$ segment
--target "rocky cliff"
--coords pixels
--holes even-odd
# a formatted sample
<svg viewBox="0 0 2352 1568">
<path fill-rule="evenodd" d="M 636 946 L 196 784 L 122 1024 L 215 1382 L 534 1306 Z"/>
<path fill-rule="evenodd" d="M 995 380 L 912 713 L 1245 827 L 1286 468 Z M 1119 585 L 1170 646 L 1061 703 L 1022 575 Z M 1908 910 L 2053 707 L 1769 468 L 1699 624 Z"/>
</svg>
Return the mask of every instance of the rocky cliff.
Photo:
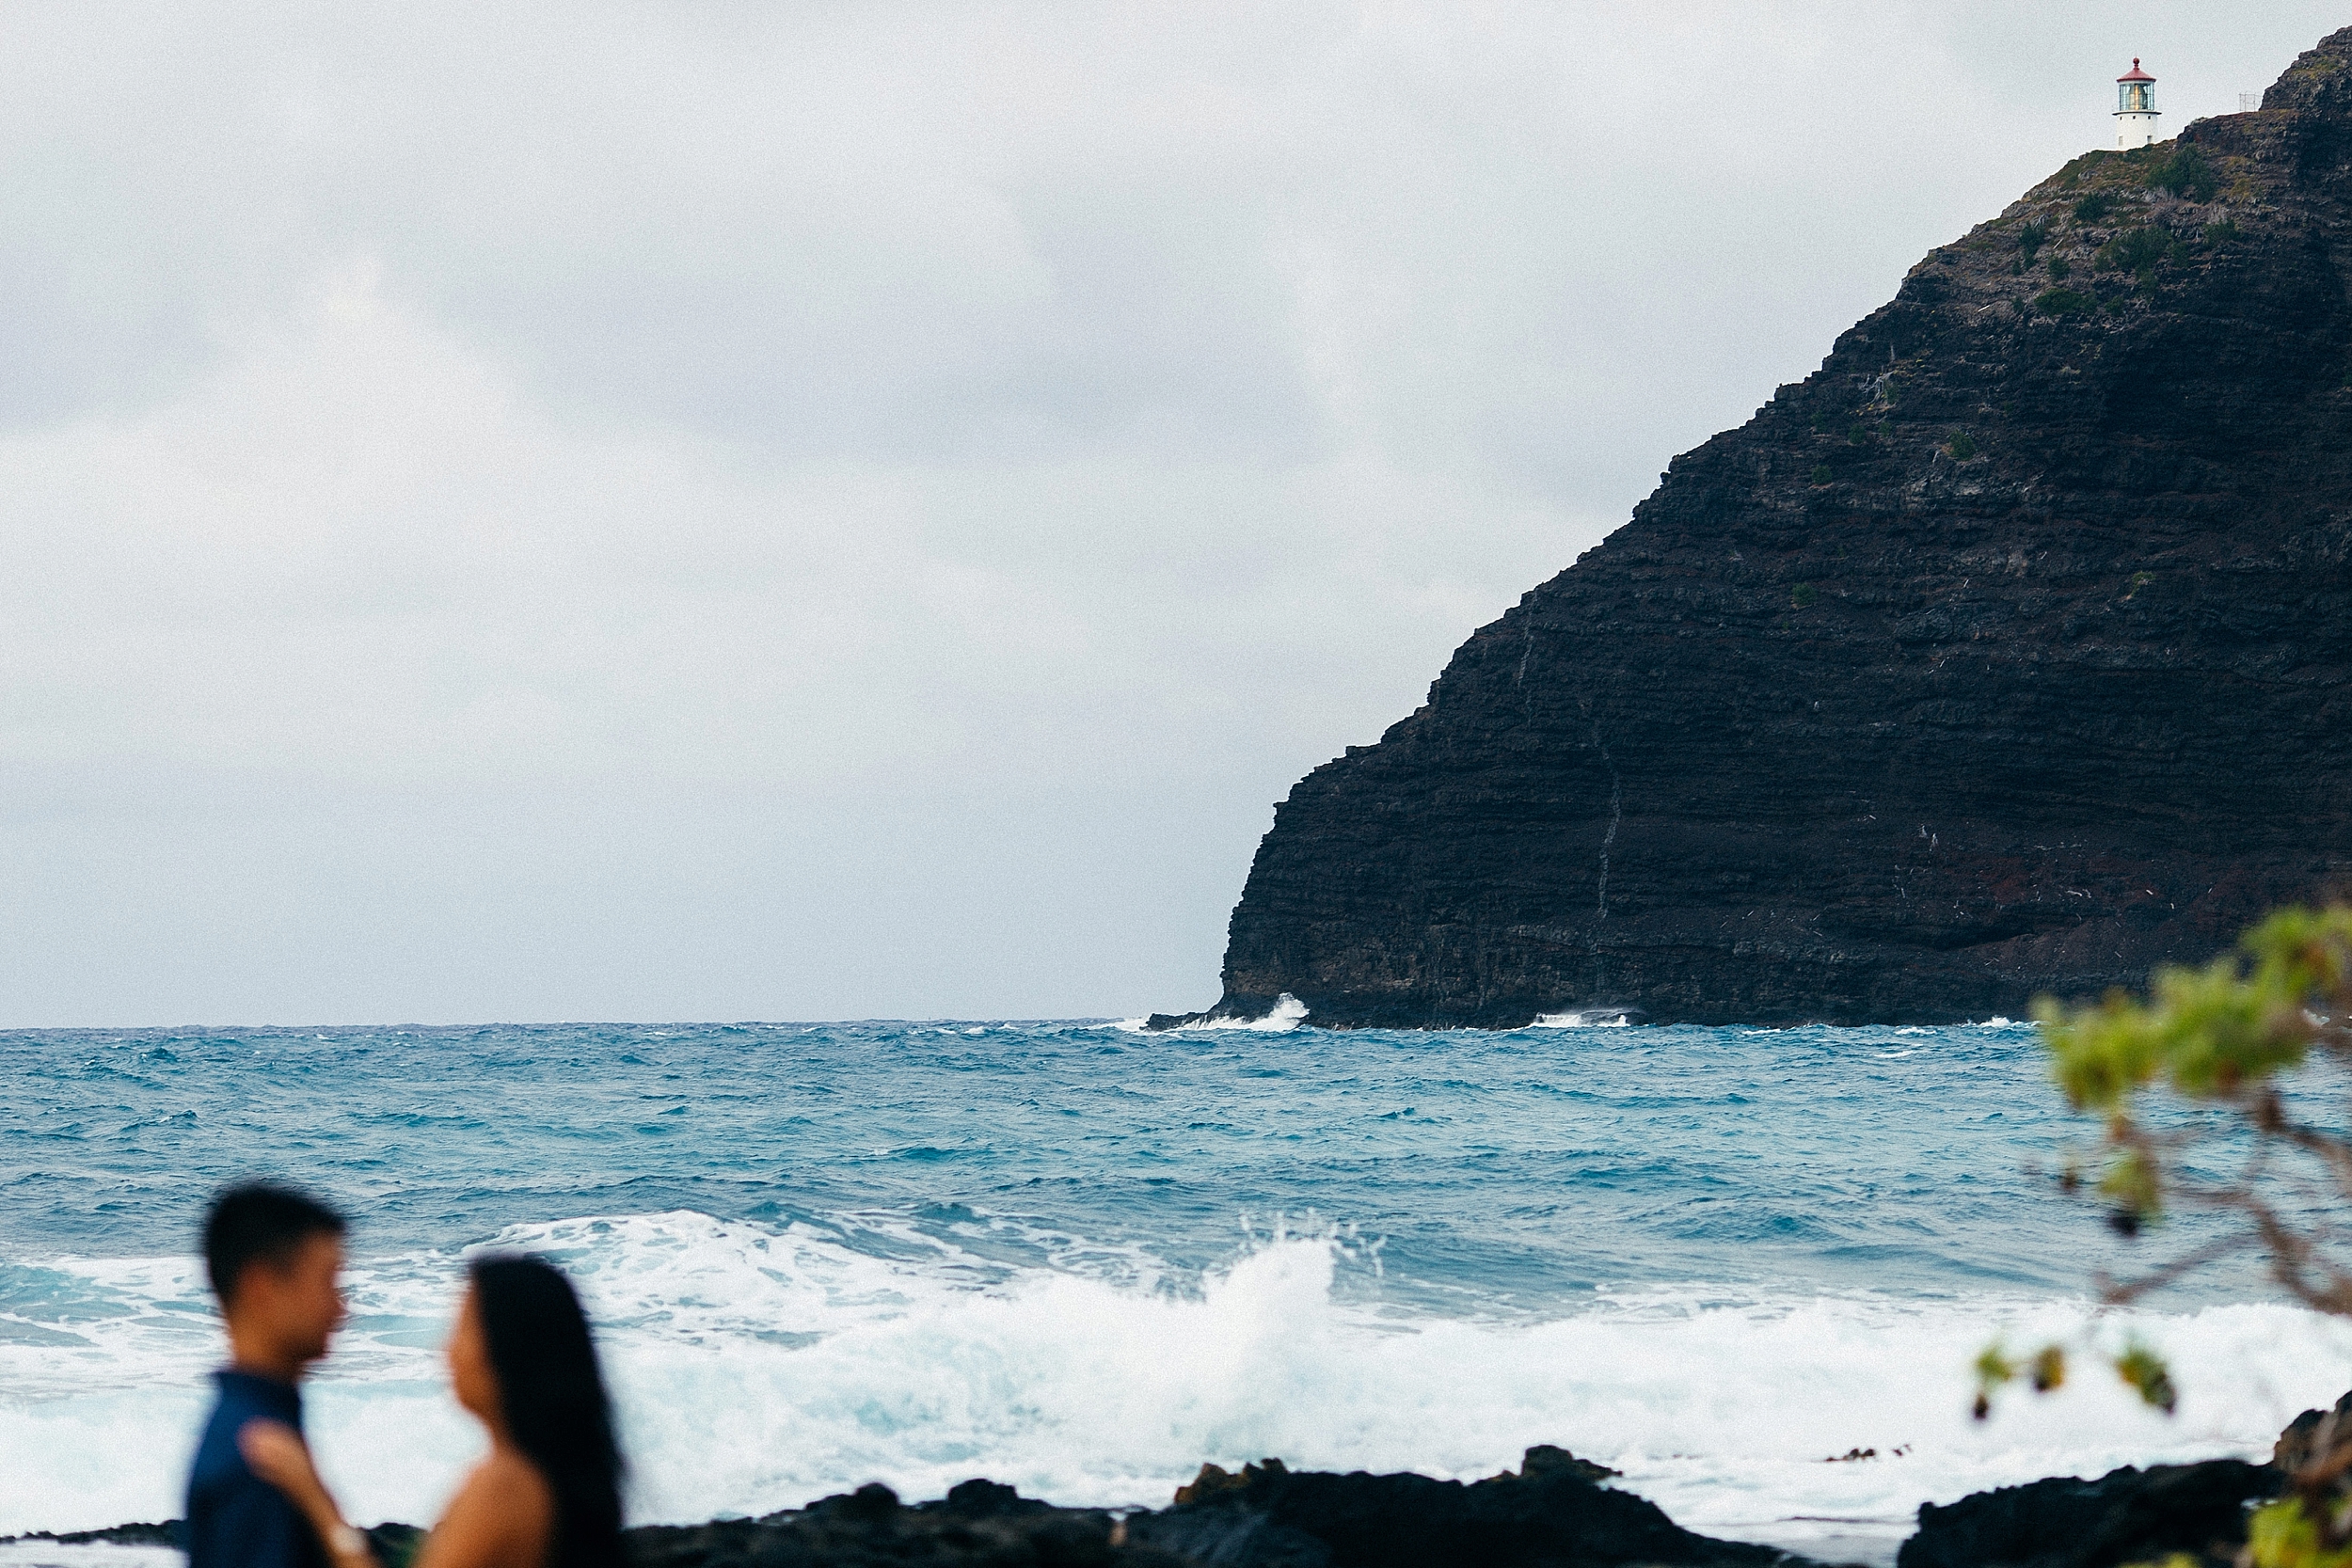
<svg viewBox="0 0 2352 1568">
<path fill-rule="evenodd" d="M 1629 523 L 1462 646 L 1415 714 L 1305 778 L 1279 808 L 1232 919 L 1220 1013 L 1257 1015 L 1293 992 L 1319 1024 L 1516 1026 L 1542 1013 L 1633 1006 L 1655 1022 L 1947 1021 L 2022 1011 L 2033 996 L 2140 984 L 2153 962 L 2207 957 L 2269 904 L 2330 889 L 2352 856 L 2352 28 L 2299 58 L 2252 113 L 2200 121 L 2145 152 L 2086 154 L 1910 273 L 1894 300 L 1841 336 L 1818 373 L 1778 390 L 1749 422 L 1679 457 Z"/>
</svg>

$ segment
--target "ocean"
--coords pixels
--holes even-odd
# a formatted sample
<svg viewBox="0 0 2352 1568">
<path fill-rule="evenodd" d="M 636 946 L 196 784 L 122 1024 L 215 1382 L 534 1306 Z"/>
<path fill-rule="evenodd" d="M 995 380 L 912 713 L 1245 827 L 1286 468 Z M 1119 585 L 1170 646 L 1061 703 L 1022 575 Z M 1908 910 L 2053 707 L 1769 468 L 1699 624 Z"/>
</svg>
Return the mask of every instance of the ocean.
<svg viewBox="0 0 2352 1568">
<path fill-rule="evenodd" d="M 2030 1028 L 1536 1028 L 1509 1033 L 1337 1032 L 1285 1026 L 1146 1034 L 1125 1022 L 21 1031 L 0 1034 L 0 1535 L 171 1517 L 218 1342 L 192 1239 L 209 1192 L 246 1174 L 299 1179 L 353 1215 L 352 1322 L 309 1395 L 314 1442 L 355 1518 L 430 1521 L 477 1442 L 442 1386 L 437 1348 L 469 1248 L 529 1247 L 571 1270 L 597 1322 L 623 1421 L 637 1522 L 762 1513 L 878 1479 L 916 1498 L 981 1474 L 1061 1503 L 1158 1506 L 1205 1461 L 1486 1476 L 1544 1441 L 1604 1463 L 1692 1529 L 1885 1561 L 1924 1499 L 2130 1463 L 2263 1452 L 2290 1416 L 2352 1387 L 2352 1327 L 2285 1306 L 2246 1262 L 2125 1315 L 2093 1307 L 2095 1278 L 2199 1239 L 2190 1226 L 2128 1246 L 2055 1190 L 2052 1171 L 2096 1129 L 2064 1111 Z M 2090 1366 L 2052 1397 L 2018 1394 L 1972 1422 L 1968 1363 L 1988 1340 L 2118 1345 L 2137 1335 L 2172 1357 L 2183 1400 L 2167 1418 Z"/>
</svg>

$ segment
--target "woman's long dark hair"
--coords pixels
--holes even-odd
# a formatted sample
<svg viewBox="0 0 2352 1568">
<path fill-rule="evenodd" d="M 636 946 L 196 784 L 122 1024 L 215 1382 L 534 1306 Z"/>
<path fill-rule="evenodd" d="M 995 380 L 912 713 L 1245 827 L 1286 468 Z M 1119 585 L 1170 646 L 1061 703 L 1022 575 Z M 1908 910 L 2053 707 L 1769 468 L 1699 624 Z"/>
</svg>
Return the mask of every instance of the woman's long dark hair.
<svg viewBox="0 0 2352 1568">
<path fill-rule="evenodd" d="M 615 1568 L 621 1560 L 619 1480 L 622 1464 L 613 1434 L 610 1405 L 588 1323 L 571 1284 L 554 1265 L 530 1255 L 479 1256 L 469 1269 L 504 1420 L 514 1443 L 537 1467 L 554 1494 L 557 1510 L 556 1533 L 544 1568 Z"/>
</svg>

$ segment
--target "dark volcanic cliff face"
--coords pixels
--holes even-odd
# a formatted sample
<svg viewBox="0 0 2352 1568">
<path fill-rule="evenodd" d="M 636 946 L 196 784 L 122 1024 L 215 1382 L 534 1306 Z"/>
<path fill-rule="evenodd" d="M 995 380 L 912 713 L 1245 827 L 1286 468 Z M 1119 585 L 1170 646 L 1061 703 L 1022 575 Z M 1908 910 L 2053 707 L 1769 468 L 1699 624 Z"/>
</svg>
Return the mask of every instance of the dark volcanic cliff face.
<svg viewBox="0 0 2352 1568">
<path fill-rule="evenodd" d="M 2297 60 L 2254 113 L 2201 121 L 2148 152 L 2088 154 L 1912 271 L 1894 300 L 1842 336 L 1820 372 L 1674 465 L 1629 524 L 1463 645 L 1415 714 L 1305 778 L 1279 809 L 1232 917 L 1220 1012 L 1256 1014 L 1290 991 L 1327 1025 L 1518 1025 L 1545 1011 L 1633 1006 L 1656 1022 L 1943 1021 L 2021 1011 L 2039 991 L 2074 996 L 2142 982 L 2153 961 L 2206 958 L 2271 903 L 2327 892 L 2352 862 L 2352 28 Z"/>
</svg>

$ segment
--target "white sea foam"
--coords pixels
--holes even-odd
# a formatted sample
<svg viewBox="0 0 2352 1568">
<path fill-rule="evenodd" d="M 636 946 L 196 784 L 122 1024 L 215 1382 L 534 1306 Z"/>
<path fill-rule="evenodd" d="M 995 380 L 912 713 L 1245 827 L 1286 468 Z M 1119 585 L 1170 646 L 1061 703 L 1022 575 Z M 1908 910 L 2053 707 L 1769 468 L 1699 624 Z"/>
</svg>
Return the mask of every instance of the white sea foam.
<svg viewBox="0 0 2352 1568">
<path fill-rule="evenodd" d="M 1602 1009 L 1591 1011 L 1571 1011 L 1537 1015 L 1532 1026 L 1541 1028 L 1620 1028 L 1631 1026 L 1625 1012 Z"/>
<path fill-rule="evenodd" d="M 2090 1316 L 2081 1304 L 1811 1297 L 1759 1303 L 1687 1290 L 1603 1296 L 1551 1321 L 1509 1323 L 1400 1315 L 1334 1296 L 1346 1248 L 1332 1238 L 1267 1240 L 1192 1288 L 1178 1288 L 1135 1258 L 1015 1272 L 913 1233 L 868 1251 L 805 1225 L 778 1229 L 676 1213 L 527 1227 L 499 1240 L 551 1251 L 575 1274 L 600 1324 L 633 1466 L 632 1510 L 641 1520 L 761 1513 L 877 1479 L 919 1497 L 983 1473 L 1063 1503 L 1159 1504 L 1201 1464 L 1279 1455 L 1294 1465 L 1477 1477 L 1513 1464 L 1526 1445 L 1553 1441 L 1626 1471 L 1625 1481 L 1693 1528 L 1791 1543 L 1827 1534 L 1903 1534 L 1918 1503 L 2054 1473 L 2096 1474 L 2115 1465 L 2263 1451 L 2285 1418 L 2352 1383 L 2352 1328 L 2280 1306 L 2236 1306 L 2112 1321 L 2103 1333 L 2138 1332 L 2172 1357 L 2184 1402 L 2171 1419 L 2144 1410 L 2111 1376 L 2085 1374 L 2057 1397 L 2012 1399 L 1981 1425 L 1966 1417 L 1968 1362 L 1996 1332 L 2017 1346 L 2082 1332 Z M 74 1323 L 82 1347 L 15 1347 L 0 1354 L 0 1532 L 170 1516 L 214 1343 L 189 1264 L 151 1260 L 57 1265 L 116 1309 Z M 434 1345 L 451 1299 L 454 1259 L 373 1259 L 355 1273 L 356 1325 L 310 1397 L 317 1445 L 357 1517 L 429 1519 L 476 1444 L 441 1387 Z M 1859 1448 L 1879 1459 L 1824 1463 Z"/>
<path fill-rule="evenodd" d="M 1300 1027 L 1311 1014 L 1309 1006 L 1288 991 L 1280 993 L 1274 1007 L 1264 1016 L 1255 1020 L 1244 1021 L 1223 1016 L 1213 1016 L 1172 1026 L 1178 1032 L 1287 1032 Z M 1146 1021 L 1140 1018 L 1120 1021 L 1117 1027 L 1132 1032 L 1142 1032 L 1146 1027 Z"/>
</svg>

